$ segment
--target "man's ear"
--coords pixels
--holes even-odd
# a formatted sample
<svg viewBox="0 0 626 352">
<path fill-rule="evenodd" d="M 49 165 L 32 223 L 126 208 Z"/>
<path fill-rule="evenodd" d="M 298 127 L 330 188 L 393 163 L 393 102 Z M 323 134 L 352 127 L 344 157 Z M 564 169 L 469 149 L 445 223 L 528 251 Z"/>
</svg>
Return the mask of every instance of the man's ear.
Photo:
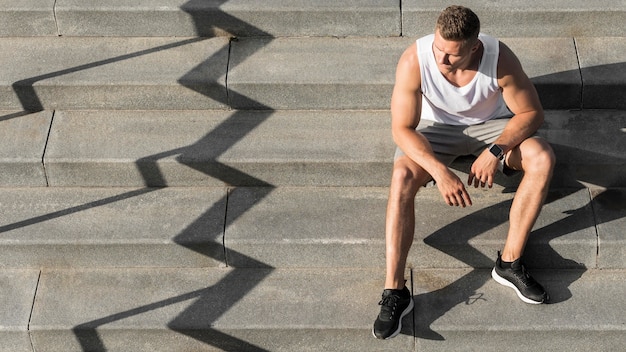
<svg viewBox="0 0 626 352">
<path fill-rule="evenodd" d="M 480 47 L 480 42 L 481 44 L 480 40 L 476 39 L 476 41 L 474 45 L 472 47 L 470 51 L 472 52 L 470 53 L 473 53 L 477 51 Z"/>
</svg>

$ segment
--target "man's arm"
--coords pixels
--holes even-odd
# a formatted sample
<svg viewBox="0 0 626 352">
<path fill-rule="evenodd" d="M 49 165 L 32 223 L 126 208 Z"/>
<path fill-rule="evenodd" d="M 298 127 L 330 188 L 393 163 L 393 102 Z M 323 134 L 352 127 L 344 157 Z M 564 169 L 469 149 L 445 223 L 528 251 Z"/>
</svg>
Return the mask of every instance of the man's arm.
<svg viewBox="0 0 626 352">
<path fill-rule="evenodd" d="M 471 200 L 461 180 L 443 164 L 437 159 L 428 140 L 420 133 L 415 130 L 420 121 L 422 97 L 421 88 L 421 77 L 416 47 L 413 43 L 403 54 L 398 63 L 396 71 L 396 80 L 391 100 L 392 134 L 394 141 L 405 154 L 409 158 L 430 174 L 435 181 L 446 203 L 450 205 L 471 205 Z"/>
<path fill-rule="evenodd" d="M 544 118 L 543 110 L 535 87 L 523 70 L 518 58 L 506 45 L 500 42 L 500 52 L 498 64 L 498 83 L 501 88 L 505 103 L 514 115 L 506 126 L 504 130 L 494 143 L 501 147 L 506 154 L 536 132 L 543 122 Z M 491 187 L 493 183 L 493 177 L 497 169 L 499 161 L 486 149 L 476 160 L 472 166 L 468 180 L 468 185 L 473 183 L 477 187 L 479 183 Z"/>
<path fill-rule="evenodd" d="M 534 134 L 542 124 L 544 120 L 544 113 L 538 95 L 534 86 L 524 71 L 518 59 L 512 51 L 505 45 L 501 43 L 500 48 L 500 55 L 498 67 L 498 81 L 501 88 L 504 100 L 514 116 L 505 128 L 501 136 L 494 142 L 502 147 L 505 153 L 517 146 L 524 140 Z"/>
</svg>

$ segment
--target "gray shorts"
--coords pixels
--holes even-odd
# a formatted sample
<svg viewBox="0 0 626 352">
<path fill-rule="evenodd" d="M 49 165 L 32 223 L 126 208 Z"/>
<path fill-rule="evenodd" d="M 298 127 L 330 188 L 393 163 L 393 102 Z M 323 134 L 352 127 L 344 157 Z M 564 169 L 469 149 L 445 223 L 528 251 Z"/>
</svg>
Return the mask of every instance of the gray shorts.
<svg viewBox="0 0 626 352">
<path fill-rule="evenodd" d="M 416 130 L 423 134 L 430 143 L 437 158 L 446 165 L 450 165 L 457 157 L 470 155 L 477 156 L 481 153 L 500 136 L 510 118 L 498 118 L 480 124 L 468 126 L 460 126 L 444 124 L 427 120 L 421 120 Z M 509 177 L 518 172 L 506 166 L 504 160 L 501 160 L 499 170 Z M 396 148 L 394 160 L 401 156 L 405 155 L 401 148 Z"/>
</svg>

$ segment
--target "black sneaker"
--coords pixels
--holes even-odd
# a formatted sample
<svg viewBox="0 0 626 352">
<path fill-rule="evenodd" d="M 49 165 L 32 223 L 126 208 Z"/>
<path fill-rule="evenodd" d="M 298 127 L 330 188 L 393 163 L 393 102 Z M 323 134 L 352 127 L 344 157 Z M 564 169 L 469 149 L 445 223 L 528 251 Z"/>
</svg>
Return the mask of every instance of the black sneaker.
<svg viewBox="0 0 626 352">
<path fill-rule="evenodd" d="M 401 320 L 405 316 L 413 309 L 414 303 L 410 292 L 406 286 L 400 290 L 396 290 L 384 289 L 381 300 L 378 305 L 381 305 L 381 310 L 374 324 L 372 331 L 374 336 L 379 339 L 388 339 L 397 336 L 400 332 L 402 327 Z"/>
<path fill-rule="evenodd" d="M 533 304 L 540 304 L 548 301 L 548 295 L 542 286 L 534 280 L 526 270 L 526 269 L 519 259 L 511 263 L 509 268 L 508 262 L 503 268 L 503 265 L 499 251 L 494 269 L 492 271 L 492 276 L 495 281 L 503 285 L 514 289 L 521 300 L 526 303 Z"/>
</svg>

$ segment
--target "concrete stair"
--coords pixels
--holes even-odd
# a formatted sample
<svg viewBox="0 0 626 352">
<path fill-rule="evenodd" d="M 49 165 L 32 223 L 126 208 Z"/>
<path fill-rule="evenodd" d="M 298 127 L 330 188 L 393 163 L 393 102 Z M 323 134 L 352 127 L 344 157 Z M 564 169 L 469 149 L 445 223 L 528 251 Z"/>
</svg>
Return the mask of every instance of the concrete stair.
<svg viewBox="0 0 626 352">
<path fill-rule="evenodd" d="M 503 244 L 509 206 L 519 178 L 499 178 L 493 190 L 470 189 L 474 207 L 450 210 L 435 189 L 423 190 L 416 205 L 418 228 L 406 275 L 416 303 L 414 314 L 405 319 L 402 334 L 390 341 L 375 341 L 370 332 L 384 278 L 384 215 L 393 150 L 388 108 L 397 57 L 414 38 L 431 31 L 442 4 L 432 0 L 269 1 L 231 0 L 150 0 L 131 5 L 126 1 L 62 0 L 0 1 L 0 187 L 0 351 L 441 351 L 474 350 L 619 351 L 626 343 L 623 293 L 626 288 L 626 157 L 626 93 L 626 5 L 616 1 L 497 2 L 475 0 L 465 4 L 479 13 L 484 32 L 498 36 L 515 51 L 537 88 L 546 111 L 546 122 L 539 132 L 554 145 L 559 161 L 550 194 L 526 250 L 528 265 L 552 295 L 552 304 L 530 307 L 489 278 L 495 255 Z M 452 167 L 464 177 L 472 160 L 460 159 Z"/>
</svg>

